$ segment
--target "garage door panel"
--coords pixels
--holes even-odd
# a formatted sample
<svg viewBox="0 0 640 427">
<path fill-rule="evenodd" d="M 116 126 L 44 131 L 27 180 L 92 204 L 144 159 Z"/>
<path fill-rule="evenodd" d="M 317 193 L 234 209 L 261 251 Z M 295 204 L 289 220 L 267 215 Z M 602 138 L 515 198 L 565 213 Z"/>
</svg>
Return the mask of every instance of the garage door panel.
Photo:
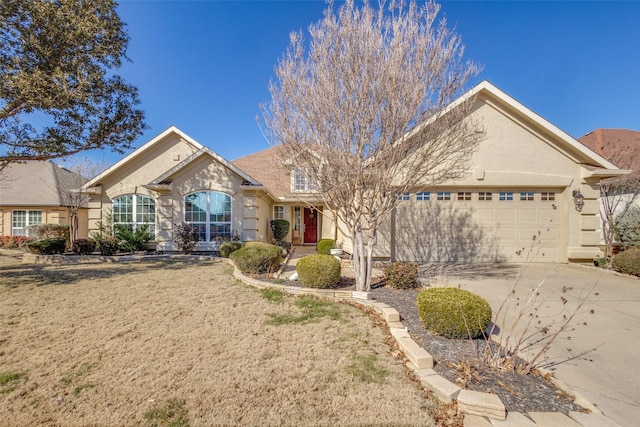
<svg viewBox="0 0 640 427">
<path fill-rule="evenodd" d="M 516 210 L 517 214 L 518 221 L 526 221 L 535 222 L 537 219 L 537 210 L 533 208 L 521 208 Z"/>
<path fill-rule="evenodd" d="M 533 243 L 535 261 L 548 262 L 559 260 L 562 252 L 559 248 L 560 228 L 559 213 L 552 203 L 537 199 L 533 201 L 475 201 L 460 203 L 453 201 L 417 201 L 413 200 L 401 203 L 396 212 L 395 256 L 397 260 L 436 262 L 500 261 L 523 262 Z M 532 236 L 536 236 L 535 243 Z"/>
<path fill-rule="evenodd" d="M 511 208 L 498 208 L 500 209 L 496 209 L 496 217 L 498 221 L 514 221 L 515 219 L 515 211 Z"/>
</svg>

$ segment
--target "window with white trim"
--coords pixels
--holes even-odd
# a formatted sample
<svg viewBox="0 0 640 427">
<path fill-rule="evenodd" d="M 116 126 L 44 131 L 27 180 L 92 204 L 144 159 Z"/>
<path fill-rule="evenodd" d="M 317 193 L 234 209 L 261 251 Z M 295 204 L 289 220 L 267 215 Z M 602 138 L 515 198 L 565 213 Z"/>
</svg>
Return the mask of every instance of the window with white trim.
<svg viewBox="0 0 640 427">
<path fill-rule="evenodd" d="M 42 210 L 13 210 L 12 213 L 12 229 L 11 234 L 14 236 L 30 236 L 30 231 L 28 227 L 36 225 L 42 224 Z"/>
<path fill-rule="evenodd" d="M 285 219 L 285 209 L 284 205 L 274 205 L 273 208 L 273 219 Z"/>
<path fill-rule="evenodd" d="M 541 195 L 541 200 L 544 201 L 555 201 L 555 193 L 553 192 L 542 192 Z"/>
<path fill-rule="evenodd" d="M 397 195 L 397 199 L 401 201 L 408 200 L 410 200 L 410 194 L 409 192 L 405 192 Z"/>
<path fill-rule="evenodd" d="M 513 199 L 513 192 L 500 192 L 499 195 L 499 200 L 502 201 L 512 201 Z"/>
<path fill-rule="evenodd" d="M 520 200 L 523 201 L 533 201 L 534 199 L 534 192 L 520 192 Z"/>
<path fill-rule="evenodd" d="M 471 192 L 458 192 L 457 195 L 457 200 L 460 201 L 470 201 L 471 199 Z"/>
<path fill-rule="evenodd" d="M 420 192 L 416 193 L 416 200 L 419 201 L 430 201 L 430 192 Z"/>
<path fill-rule="evenodd" d="M 212 191 L 202 191 L 188 194 L 184 199 L 185 222 L 196 227 L 200 241 L 209 242 L 214 241 L 218 238 L 231 238 L 232 234 L 232 200 L 231 196 L 220 192 Z"/>
<path fill-rule="evenodd" d="M 313 173 L 310 169 L 304 170 L 300 168 L 293 168 L 293 192 L 307 192 L 316 191 L 317 188 L 312 178 Z"/>
<path fill-rule="evenodd" d="M 451 200 L 451 193 L 449 192 L 437 192 L 437 200 Z"/>
<path fill-rule="evenodd" d="M 295 230 L 300 230 L 301 228 L 301 208 L 300 206 L 296 206 L 294 207 L 293 228 Z"/>
<path fill-rule="evenodd" d="M 150 233 L 155 237 L 156 223 L 156 204 L 155 200 L 145 195 L 131 194 L 114 198 L 112 202 L 112 219 L 113 225 L 123 226 L 133 231 L 143 225 L 147 225 Z"/>
<path fill-rule="evenodd" d="M 481 201 L 491 201 L 492 199 L 492 193 L 490 192 L 479 192 L 478 195 L 478 200 Z"/>
</svg>

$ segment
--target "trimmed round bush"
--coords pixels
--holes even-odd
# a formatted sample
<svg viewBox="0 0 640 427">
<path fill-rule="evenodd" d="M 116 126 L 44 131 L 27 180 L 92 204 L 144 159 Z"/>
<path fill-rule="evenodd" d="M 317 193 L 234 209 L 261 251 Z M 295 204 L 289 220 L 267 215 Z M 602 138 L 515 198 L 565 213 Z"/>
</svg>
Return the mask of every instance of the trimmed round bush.
<svg viewBox="0 0 640 427">
<path fill-rule="evenodd" d="M 483 298 L 468 291 L 456 288 L 430 288 L 419 292 L 417 299 L 417 304 L 419 315 L 424 324 L 425 328 L 448 338 L 477 338 L 482 336 L 490 324 L 492 315 L 489 303 Z"/>
<path fill-rule="evenodd" d="M 263 274 L 275 272 L 278 268 L 281 261 L 282 251 L 280 247 L 266 243 L 258 242 L 247 242 L 243 247 L 231 253 L 229 257 L 243 273 L 252 274 Z"/>
<path fill-rule="evenodd" d="M 336 258 L 330 255 L 320 254 L 316 254 L 303 257 L 296 263 L 296 270 L 303 285 L 312 288 L 328 288 L 338 283 L 341 276 L 341 264 Z"/>
<path fill-rule="evenodd" d="M 318 241 L 317 246 L 317 250 L 318 254 L 330 255 L 330 250 L 335 248 L 335 240 L 331 239 L 322 239 Z"/>
<path fill-rule="evenodd" d="M 242 245 L 240 242 L 230 241 L 229 242 L 225 242 L 221 244 L 220 243 L 219 250 L 220 254 L 222 257 L 229 258 L 230 254 L 234 252 L 242 247 Z"/>
<path fill-rule="evenodd" d="M 618 271 L 622 273 L 636 276 L 640 276 L 640 247 L 632 247 L 628 249 L 615 255 L 612 261 L 612 267 Z"/>
<path fill-rule="evenodd" d="M 397 289 L 404 289 L 415 288 L 418 283 L 418 277 L 419 269 L 417 264 L 409 262 L 393 262 L 386 265 L 384 269 L 385 283 L 388 286 Z"/>
<path fill-rule="evenodd" d="M 64 253 L 66 246 L 67 240 L 63 237 L 58 237 L 54 238 L 40 240 L 27 244 L 28 248 L 32 253 L 37 254 L 45 255 L 60 254 Z"/>
<path fill-rule="evenodd" d="M 87 255 L 92 253 L 96 248 L 96 244 L 93 240 L 85 239 L 76 239 L 72 246 L 72 252 L 78 255 Z"/>
</svg>

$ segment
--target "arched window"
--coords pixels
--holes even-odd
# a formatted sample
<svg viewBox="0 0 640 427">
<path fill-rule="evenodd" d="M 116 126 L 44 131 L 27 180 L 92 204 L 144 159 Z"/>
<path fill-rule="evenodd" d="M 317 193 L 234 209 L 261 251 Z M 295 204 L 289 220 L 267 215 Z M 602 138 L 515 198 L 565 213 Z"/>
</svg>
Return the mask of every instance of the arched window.
<svg viewBox="0 0 640 427">
<path fill-rule="evenodd" d="M 113 199 L 113 208 L 112 212 L 113 216 L 113 226 L 120 225 L 133 230 L 145 224 L 148 225 L 150 233 L 155 237 L 156 223 L 156 203 L 154 199 L 143 195 L 132 194 L 117 197 Z"/>
<path fill-rule="evenodd" d="M 230 238 L 232 234 L 231 220 L 232 216 L 231 205 L 231 196 L 220 192 L 210 191 L 201 191 L 185 196 L 185 222 L 194 225 L 198 230 L 200 241 L 209 242 L 214 241 L 218 238 Z"/>
</svg>

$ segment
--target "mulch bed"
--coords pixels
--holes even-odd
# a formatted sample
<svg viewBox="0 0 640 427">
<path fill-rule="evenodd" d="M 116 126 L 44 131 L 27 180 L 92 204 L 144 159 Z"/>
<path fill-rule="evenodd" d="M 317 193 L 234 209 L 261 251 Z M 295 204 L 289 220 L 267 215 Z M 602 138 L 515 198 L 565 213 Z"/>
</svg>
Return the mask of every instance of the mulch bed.
<svg viewBox="0 0 640 427">
<path fill-rule="evenodd" d="M 435 361 L 434 369 L 439 375 L 460 386 L 465 383 L 468 390 L 494 393 L 499 396 L 508 411 L 525 413 L 529 411 L 556 412 L 583 411 L 583 409 L 573 403 L 571 398 L 548 382 L 545 378 L 537 374 L 522 375 L 512 372 L 505 372 L 485 366 L 478 360 L 477 351 L 482 350 L 486 344 L 485 340 L 451 339 L 439 336 L 426 330 L 423 325 L 417 311 L 416 302 L 419 289 L 405 290 L 398 290 L 381 286 L 373 289 L 372 294 L 375 300 L 383 302 L 396 309 L 400 314 L 402 322 L 408 330 L 413 339 L 433 356 Z M 471 372 L 465 371 L 464 367 L 472 367 Z"/>
</svg>

